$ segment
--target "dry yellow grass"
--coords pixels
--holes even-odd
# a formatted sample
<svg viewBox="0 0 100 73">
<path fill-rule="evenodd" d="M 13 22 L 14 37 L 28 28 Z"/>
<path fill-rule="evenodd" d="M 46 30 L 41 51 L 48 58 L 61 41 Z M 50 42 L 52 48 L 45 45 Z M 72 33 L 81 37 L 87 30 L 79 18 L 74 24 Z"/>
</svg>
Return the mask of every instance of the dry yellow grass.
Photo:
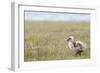
<svg viewBox="0 0 100 73">
<path fill-rule="evenodd" d="M 81 23 L 73 22 L 57 22 L 51 21 L 53 22 L 49 21 L 25 21 L 25 28 L 24 33 L 25 31 L 25 36 L 24 40 L 25 42 L 24 57 L 24 61 L 39 61 L 44 60 L 42 61 L 47 60 L 62 60 L 79 59 L 85 59 L 90 58 L 90 24 L 85 22 L 79 22 Z M 82 52 L 82 56 L 73 56 L 71 50 L 68 48 L 66 43 L 65 40 L 66 36 L 67 37 L 71 35 L 73 35 L 75 38 L 84 42 L 88 45 L 87 49 L 83 54 Z"/>
</svg>

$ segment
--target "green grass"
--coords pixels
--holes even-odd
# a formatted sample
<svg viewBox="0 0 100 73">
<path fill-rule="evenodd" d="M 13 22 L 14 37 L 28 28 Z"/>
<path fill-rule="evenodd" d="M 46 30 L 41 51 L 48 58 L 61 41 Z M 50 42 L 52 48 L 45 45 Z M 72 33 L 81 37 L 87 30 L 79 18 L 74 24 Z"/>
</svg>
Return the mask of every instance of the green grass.
<svg viewBox="0 0 100 73">
<path fill-rule="evenodd" d="M 90 24 L 85 22 L 61 22 L 51 21 L 53 22 L 49 21 L 25 21 L 25 26 L 24 31 L 25 35 L 24 39 L 25 43 L 23 44 L 25 44 L 24 55 L 24 61 L 39 61 L 43 60 L 41 61 L 50 60 L 63 60 L 80 59 L 85 59 L 90 58 Z M 86 43 L 87 45 L 87 49 L 84 53 L 83 52 L 81 56 L 74 56 L 71 51 L 67 46 L 67 43 L 65 42 L 65 38 L 67 38 L 71 35 L 73 36 L 77 39 L 81 41 Z"/>
</svg>

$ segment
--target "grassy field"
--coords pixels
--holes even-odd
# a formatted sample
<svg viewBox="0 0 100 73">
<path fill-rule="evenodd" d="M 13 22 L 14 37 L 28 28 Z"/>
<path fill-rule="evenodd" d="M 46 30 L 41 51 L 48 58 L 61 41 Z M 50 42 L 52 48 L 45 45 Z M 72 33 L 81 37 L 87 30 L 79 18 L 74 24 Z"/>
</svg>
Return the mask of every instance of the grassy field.
<svg viewBox="0 0 100 73">
<path fill-rule="evenodd" d="M 24 31 L 25 35 L 24 42 L 25 46 L 24 51 L 24 61 L 38 61 L 55 60 L 63 60 L 80 59 L 85 59 L 90 58 L 90 24 L 85 22 L 65 22 L 51 21 L 53 22 L 47 21 L 25 21 L 25 27 Z M 74 36 L 77 39 L 81 41 L 86 43 L 87 45 L 87 49 L 84 53 L 83 52 L 81 56 L 74 56 L 71 51 L 68 47 L 66 42 L 65 39 L 66 37 L 67 39 L 70 35 Z"/>
</svg>

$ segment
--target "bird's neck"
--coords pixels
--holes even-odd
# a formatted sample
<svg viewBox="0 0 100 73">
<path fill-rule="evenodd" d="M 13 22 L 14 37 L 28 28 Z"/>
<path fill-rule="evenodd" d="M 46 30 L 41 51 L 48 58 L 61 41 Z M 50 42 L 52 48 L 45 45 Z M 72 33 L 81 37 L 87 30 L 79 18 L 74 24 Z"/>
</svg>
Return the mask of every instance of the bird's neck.
<svg viewBox="0 0 100 73">
<path fill-rule="evenodd" d="M 71 49 L 73 49 L 74 45 L 74 41 L 69 41 L 68 43 L 68 47 Z"/>
</svg>

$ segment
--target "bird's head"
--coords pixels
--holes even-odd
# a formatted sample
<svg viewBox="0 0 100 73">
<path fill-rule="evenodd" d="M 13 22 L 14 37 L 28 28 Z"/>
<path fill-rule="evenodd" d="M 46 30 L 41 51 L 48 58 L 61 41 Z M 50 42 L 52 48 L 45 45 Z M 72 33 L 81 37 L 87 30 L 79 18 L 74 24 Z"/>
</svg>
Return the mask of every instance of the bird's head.
<svg viewBox="0 0 100 73">
<path fill-rule="evenodd" d="M 73 36 L 69 36 L 67 40 L 69 42 L 70 41 L 74 41 L 74 37 Z"/>
</svg>

